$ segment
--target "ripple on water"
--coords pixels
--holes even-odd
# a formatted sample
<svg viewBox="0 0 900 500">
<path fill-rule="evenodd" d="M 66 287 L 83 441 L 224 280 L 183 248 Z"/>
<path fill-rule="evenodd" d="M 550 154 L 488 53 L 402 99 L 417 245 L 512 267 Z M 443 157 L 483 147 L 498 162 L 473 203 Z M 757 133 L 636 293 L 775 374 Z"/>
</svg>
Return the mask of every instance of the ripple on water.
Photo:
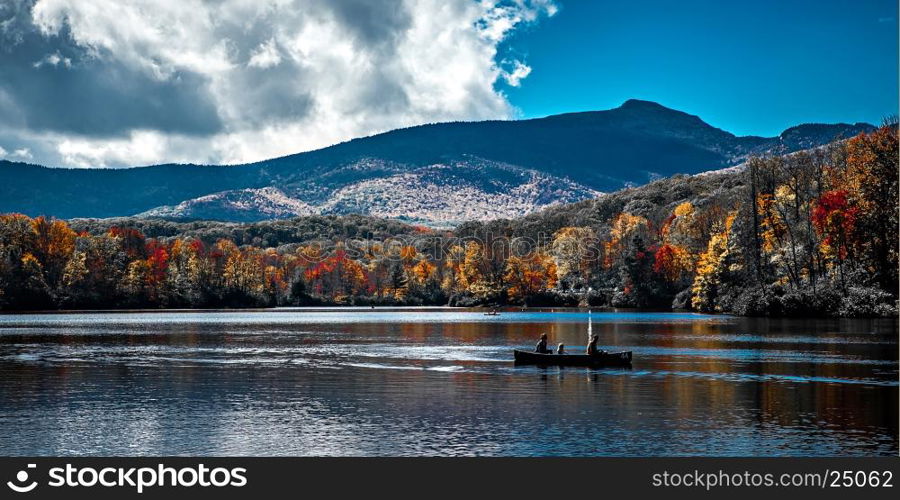
<svg viewBox="0 0 900 500">
<path fill-rule="evenodd" d="M 327 310 L 120 313 L 0 316 L 0 440 L 9 454 L 412 455 L 594 456 L 599 455 L 895 455 L 897 451 L 897 322 L 813 320 L 759 321 L 733 317 L 652 313 L 592 313 L 593 329 L 603 345 L 635 351 L 633 369 L 544 368 L 512 365 L 511 349 L 529 348 L 543 330 L 574 352 L 584 347 L 586 312 L 509 312 L 486 318 L 481 311 L 406 309 L 397 311 Z"/>
</svg>

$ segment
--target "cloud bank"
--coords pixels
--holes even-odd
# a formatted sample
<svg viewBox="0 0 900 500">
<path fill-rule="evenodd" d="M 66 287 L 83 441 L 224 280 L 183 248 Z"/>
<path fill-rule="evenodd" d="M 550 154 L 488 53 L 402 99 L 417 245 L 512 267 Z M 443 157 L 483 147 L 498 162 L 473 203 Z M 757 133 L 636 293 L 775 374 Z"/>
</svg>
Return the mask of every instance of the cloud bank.
<svg viewBox="0 0 900 500">
<path fill-rule="evenodd" d="M 555 14 L 558 7 L 550 0 L 475 1 L 471 0 L 201 0 L 7 0 L 0 4 L 0 154 L 8 160 L 17 151 L 40 163 L 70 166 L 120 166 L 168 162 L 243 163 L 318 148 L 348 139 L 410 125 L 440 121 L 510 118 L 516 113 L 498 86 L 519 86 L 532 70 L 525 61 L 504 57 L 500 47 L 513 31 Z"/>
</svg>

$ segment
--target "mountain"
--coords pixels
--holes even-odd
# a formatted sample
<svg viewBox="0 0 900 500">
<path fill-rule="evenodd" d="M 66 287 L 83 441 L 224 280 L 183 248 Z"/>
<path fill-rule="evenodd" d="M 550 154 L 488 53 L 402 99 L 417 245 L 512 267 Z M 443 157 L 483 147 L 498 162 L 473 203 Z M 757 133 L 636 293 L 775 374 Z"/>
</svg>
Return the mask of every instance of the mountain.
<svg viewBox="0 0 900 500">
<path fill-rule="evenodd" d="M 813 147 L 875 128 L 868 124 L 806 124 L 790 128 L 777 137 L 737 136 L 704 123 L 701 118 L 648 101 L 630 100 L 611 110 L 562 114 L 531 120 L 440 123 L 400 129 L 300 154 L 237 166 L 163 165 L 118 169 L 66 169 L 0 161 L 0 212 L 53 215 L 60 218 L 140 215 L 172 218 L 252 221 L 312 214 L 366 214 L 448 226 L 464 220 L 520 216 L 551 205 L 595 197 L 601 193 L 679 173 L 690 174 L 737 165 L 753 154 L 785 153 Z"/>
<path fill-rule="evenodd" d="M 441 227 L 451 227 L 468 220 L 482 220 L 517 217 L 558 203 L 569 203 L 599 196 L 600 192 L 566 179 L 519 167 L 475 158 L 466 158 L 460 161 L 410 169 L 403 165 L 389 165 L 379 160 L 364 160 L 335 170 L 304 183 L 225 191 L 185 201 L 173 206 L 156 207 L 137 216 L 176 219 L 207 219 L 249 222 L 264 219 L 277 219 L 308 215 L 361 214 Z M 345 179 L 354 175 L 358 180 L 343 182 L 334 178 Z"/>
</svg>

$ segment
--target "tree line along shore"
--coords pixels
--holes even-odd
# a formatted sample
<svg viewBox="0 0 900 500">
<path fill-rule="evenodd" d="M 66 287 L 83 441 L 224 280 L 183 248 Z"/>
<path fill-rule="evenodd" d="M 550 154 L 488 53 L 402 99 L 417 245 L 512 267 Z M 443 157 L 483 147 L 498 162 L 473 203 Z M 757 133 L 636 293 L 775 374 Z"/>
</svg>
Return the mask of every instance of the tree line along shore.
<svg viewBox="0 0 900 500">
<path fill-rule="evenodd" d="M 579 305 L 690 310 L 744 315 L 872 317 L 897 315 L 898 262 L 898 136 L 894 123 L 812 151 L 750 158 L 741 168 L 692 176 L 675 176 L 574 204 L 555 206 L 519 219 L 464 223 L 449 231 L 362 216 L 318 216 L 243 224 L 208 221 L 181 222 L 137 218 L 61 220 L 17 214 L 0 215 L 0 310 L 146 308 L 265 307 L 285 305 L 487 305 L 572 306 Z"/>
</svg>

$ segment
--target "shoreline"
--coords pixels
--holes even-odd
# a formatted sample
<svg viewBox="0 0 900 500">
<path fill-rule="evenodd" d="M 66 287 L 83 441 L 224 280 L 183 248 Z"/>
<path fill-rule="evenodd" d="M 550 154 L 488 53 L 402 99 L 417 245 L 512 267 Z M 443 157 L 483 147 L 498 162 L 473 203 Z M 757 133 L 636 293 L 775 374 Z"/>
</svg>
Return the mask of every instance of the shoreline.
<svg viewBox="0 0 900 500">
<path fill-rule="evenodd" d="M 204 313 L 257 312 L 332 312 L 351 311 L 355 312 L 376 311 L 384 312 L 417 310 L 463 311 L 482 312 L 496 309 L 501 313 L 532 312 L 590 312 L 598 314 L 619 313 L 627 313 L 640 314 L 644 313 L 687 314 L 703 316 L 782 320 L 892 320 L 900 322 L 900 316 L 863 316 L 859 317 L 837 316 L 752 316 L 726 312 L 706 312 L 658 308 L 637 309 L 633 308 L 560 306 L 532 307 L 517 307 L 513 306 L 496 308 L 480 306 L 417 305 L 354 306 L 353 305 L 328 305 L 324 306 L 290 306 L 225 308 L 221 307 L 203 308 L 115 308 L 91 309 L 0 310 L 0 316 L 89 314 L 170 313 Z"/>
</svg>

